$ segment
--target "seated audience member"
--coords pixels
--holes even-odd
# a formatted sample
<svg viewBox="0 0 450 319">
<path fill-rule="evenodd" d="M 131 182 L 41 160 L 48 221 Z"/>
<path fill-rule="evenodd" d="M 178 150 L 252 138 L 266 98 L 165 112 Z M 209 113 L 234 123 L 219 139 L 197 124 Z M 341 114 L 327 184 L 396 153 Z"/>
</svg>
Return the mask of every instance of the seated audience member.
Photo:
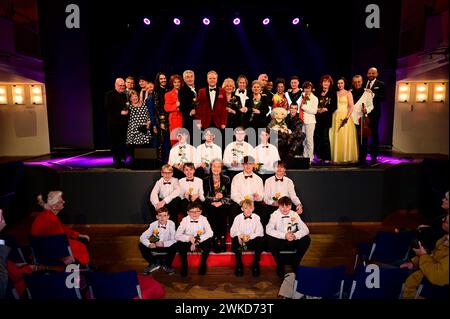
<svg viewBox="0 0 450 319">
<path fill-rule="evenodd" d="M 186 177 L 179 180 L 180 190 L 179 196 L 181 201 L 180 206 L 180 211 L 184 213 L 187 211 L 186 209 L 189 203 L 194 202 L 204 202 L 205 200 L 203 186 L 203 180 L 197 177 L 194 177 L 195 167 L 193 163 L 185 163 L 184 166 L 183 171 Z"/>
<path fill-rule="evenodd" d="M 89 236 L 75 231 L 64 225 L 62 223 L 57 216 L 64 207 L 65 202 L 64 200 L 62 191 L 50 191 L 47 196 L 47 201 L 44 200 L 41 194 L 37 197 L 39 205 L 43 207 L 44 210 L 37 215 L 32 225 L 31 232 L 31 236 L 48 236 L 62 234 L 66 234 L 74 258 L 68 256 L 62 260 L 66 265 L 75 262 L 84 265 L 88 265 L 90 260 L 89 253 L 89 249 L 88 245 L 90 240 Z"/>
<path fill-rule="evenodd" d="M 147 275 L 157 270 L 162 266 L 163 270 L 169 274 L 174 274 L 175 272 L 172 267 L 172 263 L 176 253 L 175 227 L 175 223 L 169 219 L 169 210 L 165 207 L 163 207 L 158 210 L 156 215 L 157 221 L 152 222 L 147 230 L 141 234 L 140 239 L 139 248 L 142 256 L 149 264 L 144 270 L 144 275 Z M 158 257 L 153 253 L 166 253 L 160 261 Z"/>
<path fill-rule="evenodd" d="M 295 191 L 295 187 L 293 181 L 286 176 L 286 164 L 282 161 L 277 161 L 274 165 L 275 172 L 275 176 L 268 178 L 265 183 L 264 190 L 264 201 L 269 214 L 273 213 L 275 211 L 279 208 L 278 200 L 281 198 L 286 196 L 290 198 L 292 202 L 295 206 L 295 211 L 299 214 L 303 214 L 303 206 L 300 200 Z"/>
<path fill-rule="evenodd" d="M 155 212 L 163 207 L 167 207 L 170 213 L 170 218 L 177 226 L 178 222 L 178 217 L 180 201 L 179 195 L 180 191 L 179 180 L 173 177 L 173 169 L 171 165 L 166 164 L 161 167 L 161 177 L 156 183 L 152 190 L 150 196 L 151 208 L 151 217 L 155 216 Z"/>
<path fill-rule="evenodd" d="M 414 271 L 407 279 L 405 283 L 405 287 L 403 291 L 403 298 L 410 299 L 415 297 L 418 287 L 425 277 L 431 284 L 439 286 L 449 285 L 449 216 L 448 214 L 443 218 L 442 227 L 446 234 L 442 238 L 438 240 L 433 250 L 430 255 L 419 241 L 419 246 L 413 249 L 416 256 L 410 261 L 402 264 L 399 268 L 407 268 Z"/>
<path fill-rule="evenodd" d="M 263 225 L 267 224 L 268 219 L 265 212 L 262 202 L 264 194 L 264 188 L 262 179 L 253 172 L 255 166 L 255 162 L 254 158 L 250 156 L 246 156 L 243 160 L 244 171 L 236 175 L 233 179 L 231 185 L 232 212 L 233 218 L 241 213 L 240 203 L 245 199 L 249 199 L 254 201 L 255 211 L 260 217 Z"/>
<path fill-rule="evenodd" d="M 204 193 L 205 197 L 204 212 L 210 223 L 214 234 L 213 247 L 213 251 L 217 253 L 226 251 L 226 246 L 225 241 L 228 221 L 227 220 L 231 206 L 230 191 L 230 187 L 231 183 L 230 178 L 222 173 L 222 162 L 220 159 L 216 159 L 211 162 L 211 174 L 203 180 Z"/>
<path fill-rule="evenodd" d="M 242 214 L 237 215 L 234 220 L 230 230 L 230 235 L 232 239 L 232 249 L 236 256 L 236 276 L 242 276 L 243 274 L 242 252 L 248 249 L 254 250 L 254 257 L 252 267 L 252 275 L 257 278 L 260 274 L 260 268 L 259 263 L 264 244 L 264 231 L 258 215 L 253 213 L 254 207 L 253 201 L 246 199 L 242 202 Z"/>
<path fill-rule="evenodd" d="M 187 210 L 188 216 L 184 217 L 179 226 L 176 232 L 176 238 L 181 260 L 181 267 L 180 274 L 182 277 L 186 277 L 188 273 L 188 266 L 187 253 L 189 252 L 201 251 L 202 256 L 199 271 L 199 275 L 205 275 L 207 271 L 207 261 L 211 247 L 211 241 L 214 234 L 206 217 L 202 216 L 202 205 L 196 202 L 193 202 L 188 205 Z"/>
<path fill-rule="evenodd" d="M 266 227 L 267 240 L 269 248 L 277 264 L 277 274 L 280 278 L 284 278 L 285 264 L 284 256 L 279 252 L 283 251 L 294 251 L 294 255 L 292 259 L 292 267 L 294 272 L 295 272 L 310 244 L 309 229 L 297 213 L 291 210 L 292 204 L 290 198 L 286 196 L 279 199 L 279 208 L 270 216 L 270 220 Z"/>
<path fill-rule="evenodd" d="M 211 130 L 207 129 L 204 133 L 205 142 L 197 147 L 196 152 L 196 159 L 195 163 L 197 167 L 196 176 L 203 178 L 210 173 L 210 168 L 211 162 L 215 159 L 222 159 L 222 150 L 219 146 L 214 143 L 215 136 Z"/>
<path fill-rule="evenodd" d="M 184 164 L 189 162 L 194 163 L 196 159 L 196 148 L 193 146 L 187 143 L 189 136 L 186 130 L 183 132 L 184 129 L 179 129 L 177 132 L 177 137 L 178 143 L 173 146 L 170 151 L 169 156 L 168 164 L 175 168 L 176 170 L 174 173 L 175 177 L 180 178 L 184 176 L 183 172 L 183 168 Z"/>
<path fill-rule="evenodd" d="M 260 136 L 261 143 L 255 149 L 256 162 L 257 168 L 256 170 L 258 174 L 264 181 L 268 178 L 274 174 L 274 165 L 276 161 L 280 160 L 278 149 L 273 144 L 269 143 L 270 133 L 270 129 L 266 129 L 265 131 L 261 131 Z"/>
<path fill-rule="evenodd" d="M 234 131 L 236 141 L 229 144 L 225 149 L 223 158 L 224 164 L 228 170 L 227 174 L 231 179 L 239 172 L 243 171 L 242 161 L 245 156 L 250 156 L 255 158 L 254 149 L 249 143 L 245 142 L 246 133 L 243 127 L 237 127 Z"/>
<path fill-rule="evenodd" d="M 4 298 L 6 294 L 6 290 L 8 285 L 8 275 L 7 264 L 6 266 L 7 259 L 10 249 L 5 243 L 4 239 L 0 239 L 0 300 Z M 0 210 L 0 235 L 2 231 L 6 226 L 6 223 L 3 217 L 3 213 L 1 209 Z"/>
</svg>

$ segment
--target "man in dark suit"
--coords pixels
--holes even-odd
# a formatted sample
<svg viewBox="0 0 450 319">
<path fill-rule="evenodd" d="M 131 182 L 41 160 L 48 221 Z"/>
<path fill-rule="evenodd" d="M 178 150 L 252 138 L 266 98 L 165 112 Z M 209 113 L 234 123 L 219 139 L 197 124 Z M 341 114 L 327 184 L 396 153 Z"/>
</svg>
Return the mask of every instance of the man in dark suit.
<svg viewBox="0 0 450 319">
<path fill-rule="evenodd" d="M 187 70 L 183 72 L 183 79 L 186 85 L 182 86 L 178 93 L 178 97 L 180 104 L 180 111 L 182 112 L 183 120 L 183 127 L 189 131 L 189 135 L 192 139 L 193 133 L 193 123 L 195 115 L 195 111 L 197 95 L 197 91 L 195 85 L 195 73 L 191 70 Z M 192 145 L 192 140 L 190 142 Z"/>
<path fill-rule="evenodd" d="M 115 80 L 115 89 L 106 93 L 105 98 L 105 108 L 107 112 L 108 120 L 108 127 L 111 146 L 111 150 L 113 154 L 114 164 L 117 169 L 125 166 L 126 156 L 126 135 L 128 123 L 128 112 L 127 97 L 125 93 L 126 85 L 125 87 L 125 82 L 121 77 Z"/>
<path fill-rule="evenodd" d="M 373 101 L 374 108 L 371 113 L 367 114 L 370 122 L 371 136 L 370 148 L 371 160 L 371 164 L 375 164 L 377 161 L 379 138 L 379 134 L 378 130 L 379 122 L 381 115 L 381 103 L 384 99 L 385 95 L 385 83 L 377 79 L 378 75 L 378 71 L 375 67 L 371 67 L 366 74 L 368 79 L 364 86 L 366 89 L 370 89 L 374 94 Z"/>
<path fill-rule="evenodd" d="M 208 71 L 207 77 L 208 87 L 200 89 L 198 93 L 198 105 L 195 111 L 196 117 L 201 123 L 201 128 L 204 129 L 211 127 L 215 127 L 219 129 L 223 132 L 227 125 L 227 118 L 228 116 L 226 108 L 228 104 L 225 90 L 217 87 L 218 75 L 215 71 Z"/>
</svg>

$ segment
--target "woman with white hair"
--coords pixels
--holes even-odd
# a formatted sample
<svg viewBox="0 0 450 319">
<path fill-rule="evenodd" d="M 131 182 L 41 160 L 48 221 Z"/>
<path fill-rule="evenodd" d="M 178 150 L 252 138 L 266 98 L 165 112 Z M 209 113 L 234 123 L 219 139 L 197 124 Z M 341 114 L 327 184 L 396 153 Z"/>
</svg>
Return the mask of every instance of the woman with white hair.
<svg viewBox="0 0 450 319">
<path fill-rule="evenodd" d="M 83 265 L 88 265 L 90 258 L 89 259 L 88 243 L 90 239 L 88 235 L 84 235 L 77 232 L 64 225 L 57 216 L 64 207 L 65 202 L 64 200 L 62 191 L 49 191 L 45 202 L 42 195 L 37 196 L 38 204 L 44 208 L 43 212 L 38 213 L 32 225 L 31 232 L 31 236 L 48 236 L 62 234 L 66 234 L 73 255 L 73 259 L 69 256 L 65 257 L 62 261 L 66 264 L 77 262 Z"/>
</svg>

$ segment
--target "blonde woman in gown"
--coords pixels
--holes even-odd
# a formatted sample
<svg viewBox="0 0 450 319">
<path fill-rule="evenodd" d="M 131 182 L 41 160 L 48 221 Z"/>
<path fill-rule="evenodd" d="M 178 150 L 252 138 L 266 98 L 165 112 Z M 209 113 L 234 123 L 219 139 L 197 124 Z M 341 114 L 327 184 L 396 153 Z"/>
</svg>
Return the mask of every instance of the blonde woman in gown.
<svg viewBox="0 0 450 319">
<path fill-rule="evenodd" d="M 357 135 L 355 125 L 351 117 L 354 105 L 352 93 L 346 90 L 345 89 L 345 79 L 339 79 L 337 83 L 337 100 L 338 98 L 337 109 L 333 115 L 332 126 L 330 130 L 331 157 L 333 162 L 340 164 L 349 163 L 358 163 L 358 156 Z"/>
</svg>

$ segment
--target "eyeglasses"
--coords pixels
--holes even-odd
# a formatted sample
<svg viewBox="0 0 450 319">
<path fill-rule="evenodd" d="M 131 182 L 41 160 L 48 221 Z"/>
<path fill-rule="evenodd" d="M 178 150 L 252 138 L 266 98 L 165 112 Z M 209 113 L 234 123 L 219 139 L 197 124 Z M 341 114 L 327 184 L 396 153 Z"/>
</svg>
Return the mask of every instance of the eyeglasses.
<svg viewBox="0 0 450 319">
<path fill-rule="evenodd" d="M 202 211 L 199 210 L 190 210 L 189 213 L 198 213 Z"/>
</svg>

